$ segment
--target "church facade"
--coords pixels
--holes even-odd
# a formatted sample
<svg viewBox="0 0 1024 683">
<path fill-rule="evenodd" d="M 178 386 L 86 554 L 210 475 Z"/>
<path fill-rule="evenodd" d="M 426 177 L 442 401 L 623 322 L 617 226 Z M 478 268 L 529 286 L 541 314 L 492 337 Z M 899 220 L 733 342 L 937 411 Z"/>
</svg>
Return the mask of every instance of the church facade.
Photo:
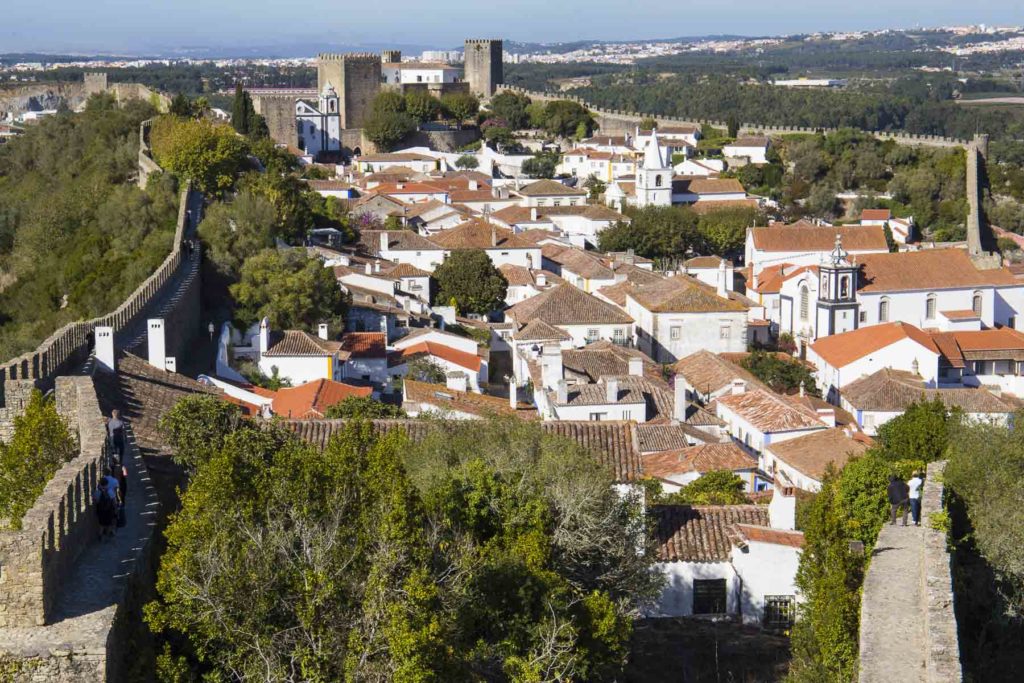
<svg viewBox="0 0 1024 683">
<path fill-rule="evenodd" d="M 342 147 L 341 138 L 341 121 L 338 95 L 331 83 L 327 82 L 321 92 L 316 106 L 307 100 L 297 100 L 295 107 L 298 147 L 307 154 L 315 158 L 326 152 L 340 152 Z"/>
</svg>

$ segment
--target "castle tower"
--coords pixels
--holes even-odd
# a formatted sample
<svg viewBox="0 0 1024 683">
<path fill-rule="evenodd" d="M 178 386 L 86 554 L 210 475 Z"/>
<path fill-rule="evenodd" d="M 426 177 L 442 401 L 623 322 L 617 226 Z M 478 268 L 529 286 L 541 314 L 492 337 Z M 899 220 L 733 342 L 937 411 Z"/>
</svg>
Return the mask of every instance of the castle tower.
<svg viewBox="0 0 1024 683">
<path fill-rule="evenodd" d="M 383 50 L 382 53 L 382 63 L 400 63 L 402 58 L 402 54 L 400 50 Z"/>
<path fill-rule="evenodd" d="M 503 41 L 488 39 L 466 39 L 464 46 L 464 75 L 472 93 L 481 97 L 489 97 L 494 94 L 497 85 L 503 83 Z"/>
<path fill-rule="evenodd" d="M 107 92 L 108 87 L 108 77 L 106 72 L 86 72 L 84 75 L 84 85 L 86 94 L 90 95 Z"/>
<path fill-rule="evenodd" d="M 859 305 L 856 298 L 858 266 L 851 262 L 841 243 L 841 237 L 837 234 L 834 249 L 819 266 L 820 279 L 818 295 L 816 321 L 817 337 L 842 333 L 857 329 Z"/>
<path fill-rule="evenodd" d="M 643 162 L 637 173 L 636 184 L 636 203 L 637 207 L 654 206 L 670 206 L 672 202 L 672 179 L 674 174 L 670 163 L 663 158 L 662 149 L 655 129 L 644 153 Z"/>
<path fill-rule="evenodd" d="M 345 54 L 319 54 L 317 60 L 318 92 L 324 92 L 330 84 L 337 93 L 341 129 L 361 128 L 369 117 L 373 101 L 380 89 L 381 73 L 381 56 L 364 53 L 349 53 Z"/>
</svg>

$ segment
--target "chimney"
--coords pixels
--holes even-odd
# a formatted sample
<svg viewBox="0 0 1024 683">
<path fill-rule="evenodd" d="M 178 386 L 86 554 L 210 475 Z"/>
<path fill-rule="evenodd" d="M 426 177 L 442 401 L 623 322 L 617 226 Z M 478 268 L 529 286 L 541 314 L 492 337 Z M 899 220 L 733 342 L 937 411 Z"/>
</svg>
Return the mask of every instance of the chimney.
<svg viewBox="0 0 1024 683">
<path fill-rule="evenodd" d="M 370 262 L 365 263 L 365 274 L 367 275 L 371 275 L 372 273 L 372 266 Z"/>
<path fill-rule="evenodd" d="M 836 424 L 835 410 L 831 408 L 820 408 L 816 410 L 817 415 L 820 420 L 831 428 L 835 428 Z"/>
<path fill-rule="evenodd" d="M 726 268 L 724 259 L 720 260 L 717 281 L 717 293 L 719 297 L 728 298 L 728 291 L 726 281 Z"/>
<path fill-rule="evenodd" d="M 605 378 L 606 392 L 606 399 L 608 403 L 617 403 L 619 396 L 619 380 L 616 378 Z"/>
<path fill-rule="evenodd" d="M 318 337 L 322 340 L 328 340 L 329 336 L 328 335 L 328 323 L 320 323 L 318 326 Z"/>
<path fill-rule="evenodd" d="M 681 374 L 676 374 L 674 378 L 674 385 L 673 398 L 674 402 L 673 413 L 673 420 L 678 423 L 683 423 L 686 421 L 688 404 L 687 398 L 688 388 L 685 380 Z"/>
<path fill-rule="evenodd" d="M 539 287 L 547 287 L 547 278 L 546 274 L 542 272 L 538 272 L 535 276 L 536 285 Z"/>
<path fill-rule="evenodd" d="M 269 347 L 270 331 L 268 318 L 264 317 L 260 322 L 259 335 L 259 354 L 261 358 L 267 351 Z"/>
<path fill-rule="evenodd" d="M 469 186 L 469 190 L 471 191 L 475 191 L 479 190 L 479 185 L 478 181 L 474 179 L 470 179 L 468 184 Z"/>
<path fill-rule="evenodd" d="M 381 253 L 388 251 L 389 247 L 389 239 L 387 231 L 383 231 L 380 236 L 380 249 L 379 249 Z"/>
<path fill-rule="evenodd" d="M 556 342 L 552 344 L 547 344 L 543 347 L 541 360 L 542 374 L 542 380 L 545 388 L 550 388 L 556 386 L 558 381 L 563 380 L 563 368 L 561 348 Z"/>
<path fill-rule="evenodd" d="M 112 372 L 116 372 L 116 368 L 114 338 L 114 332 L 112 327 L 108 326 L 99 326 L 94 329 L 94 340 L 95 346 L 94 355 L 99 365 L 100 369 Z"/>
<path fill-rule="evenodd" d="M 628 374 L 631 376 L 643 376 L 643 359 L 636 356 L 631 356 L 628 361 Z"/>
<path fill-rule="evenodd" d="M 162 370 L 166 370 L 166 345 L 164 323 L 162 318 L 148 319 L 148 362 L 153 366 Z"/>
<path fill-rule="evenodd" d="M 381 264 L 379 259 L 376 259 L 374 263 L 374 272 L 379 273 L 381 269 Z"/>
<path fill-rule="evenodd" d="M 512 376 L 509 379 L 509 400 L 510 408 L 514 410 L 517 409 L 518 404 L 517 393 L 518 389 L 515 378 L 516 377 Z"/>
<path fill-rule="evenodd" d="M 536 222 L 538 219 L 538 210 L 536 206 L 530 208 L 530 220 Z"/>
<path fill-rule="evenodd" d="M 732 380 L 731 389 L 732 395 L 740 395 L 745 393 L 746 389 L 746 382 L 741 379 L 737 378 Z"/>
<path fill-rule="evenodd" d="M 563 379 L 559 379 L 556 388 L 556 400 L 557 404 L 562 405 L 568 404 L 568 387 L 566 381 Z"/>
<path fill-rule="evenodd" d="M 773 495 L 769 505 L 769 523 L 771 528 L 782 530 L 795 530 L 796 497 L 792 484 L 781 473 L 776 472 Z"/>
<path fill-rule="evenodd" d="M 490 225 L 490 238 L 492 247 L 497 247 L 497 239 L 496 226 L 492 222 Z"/>
<path fill-rule="evenodd" d="M 446 381 L 447 389 L 454 391 L 465 393 L 468 391 L 468 378 L 466 374 L 461 372 L 453 372 L 447 374 Z"/>
<path fill-rule="evenodd" d="M 799 396 L 804 398 L 805 394 L 805 381 L 801 379 L 799 386 Z"/>
</svg>

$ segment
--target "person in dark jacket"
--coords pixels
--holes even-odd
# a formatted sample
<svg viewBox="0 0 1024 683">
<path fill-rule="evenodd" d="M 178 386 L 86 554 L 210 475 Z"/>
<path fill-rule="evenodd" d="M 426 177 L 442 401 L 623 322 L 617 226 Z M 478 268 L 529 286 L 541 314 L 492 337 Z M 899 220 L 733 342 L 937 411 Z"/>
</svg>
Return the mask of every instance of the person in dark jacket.
<svg viewBox="0 0 1024 683">
<path fill-rule="evenodd" d="M 902 525 L 907 526 L 909 507 L 909 488 L 907 484 L 897 476 L 892 475 L 887 490 L 887 495 L 891 508 L 891 525 L 895 525 L 898 512 L 902 507 Z"/>
</svg>

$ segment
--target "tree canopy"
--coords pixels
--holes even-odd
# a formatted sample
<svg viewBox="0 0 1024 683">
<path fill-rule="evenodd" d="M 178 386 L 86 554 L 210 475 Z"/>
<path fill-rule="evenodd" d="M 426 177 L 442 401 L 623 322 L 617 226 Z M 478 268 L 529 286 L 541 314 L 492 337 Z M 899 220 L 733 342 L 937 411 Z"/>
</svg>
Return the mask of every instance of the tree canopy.
<svg viewBox="0 0 1024 683">
<path fill-rule="evenodd" d="M 499 421 L 438 425 L 421 441 L 412 443 L 401 429 L 375 438 L 368 424 L 353 420 L 319 452 L 282 429 L 239 427 L 220 438 L 221 448 L 196 472 L 166 532 L 168 548 L 158 575 L 159 599 L 145 608 L 149 625 L 168 639 L 159 667 L 162 677 L 230 676 L 325 681 L 357 679 L 435 681 L 481 678 L 499 681 L 612 680 L 621 675 L 633 617 L 656 595 L 661 583 L 651 568 L 636 501 L 616 495 L 608 472 L 574 444 L 543 434 L 536 425 Z"/>
<path fill-rule="evenodd" d="M 884 455 L 891 460 L 912 459 L 930 462 L 940 459 L 948 446 L 950 429 L 959 419 L 958 414 L 949 411 L 939 398 L 928 401 L 923 399 L 908 406 L 904 412 L 882 425 L 878 430 L 878 437 L 882 444 Z"/>
<path fill-rule="evenodd" d="M 438 288 L 435 300 L 445 306 L 453 300 L 460 311 L 470 313 L 485 314 L 503 307 L 508 284 L 506 279 L 494 265 L 484 250 L 459 250 L 451 253 L 433 273 Z"/>
<path fill-rule="evenodd" d="M 821 396 L 812 370 L 798 360 L 791 358 L 784 358 L 776 353 L 758 350 L 754 350 L 739 363 L 742 366 L 775 391 L 782 393 L 790 393 L 799 389 L 802 383 L 805 392 L 812 396 Z"/>
<path fill-rule="evenodd" d="M 350 396 L 328 408 L 325 414 L 325 418 L 330 419 L 346 418 L 351 419 L 381 419 L 406 418 L 406 413 L 400 407 L 368 397 Z"/>
<path fill-rule="evenodd" d="M 180 178 L 192 180 L 198 189 L 211 195 L 220 195 L 233 188 L 239 174 L 245 168 L 248 150 L 248 144 L 229 126 L 204 120 L 183 119 L 172 116 L 160 116 L 153 124 L 150 138 L 154 157 L 159 165 Z"/>
<path fill-rule="evenodd" d="M 262 251 L 246 260 L 241 267 L 239 282 L 229 287 L 236 304 L 235 317 L 243 328 L 266 317 L 274 330 L 295 329 L 314 331 L 319 323 L 338 319 L 345 312 L 346 302 L 330 268 L 325 268 L 319 259 L 308 257 L 304 252 L 297 250 L 282 251 L 270 249 Z"/>
</svg>

